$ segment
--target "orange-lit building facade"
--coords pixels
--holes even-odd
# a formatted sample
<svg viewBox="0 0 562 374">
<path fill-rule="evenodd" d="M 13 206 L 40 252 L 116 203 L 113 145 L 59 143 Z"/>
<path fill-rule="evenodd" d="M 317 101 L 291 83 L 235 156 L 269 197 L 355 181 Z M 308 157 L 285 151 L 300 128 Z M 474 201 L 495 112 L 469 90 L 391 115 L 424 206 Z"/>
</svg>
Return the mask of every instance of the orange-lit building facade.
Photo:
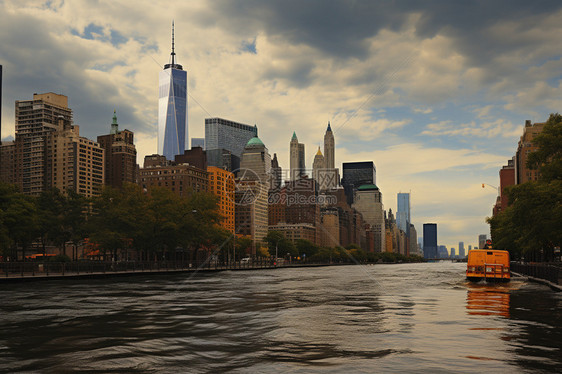
<svg viewBox="0 0 562 374">
<path fill-rule="evenodd" d="M 530 181 L 534 181 L 538 180 L 539 174 L 538 170 L 528 169 L 526 165 L 529 153 L 533 152 L 539 148 L 532 143 L 532 140 L 543 130 L 545 123 L 536 123 L 532 124 L 530 120 L 526 120 L 524 131 L 519 141 L 515 159 L 515 172 L 516 184 L 521 184 Z"/>
<path fill-rule="evenodd" d="M 213 166 L 209 166 L 207 169 L 209 181 L 209 191 L 218 197 L 218 202 L 217 204 L 219 212 L 223 218 L 221 222 L 221 226 L 233 234 L 235 231 L 235 198 L 234 193 L 235 189 L 234 174 L 226 170 Z"/>
</svg>

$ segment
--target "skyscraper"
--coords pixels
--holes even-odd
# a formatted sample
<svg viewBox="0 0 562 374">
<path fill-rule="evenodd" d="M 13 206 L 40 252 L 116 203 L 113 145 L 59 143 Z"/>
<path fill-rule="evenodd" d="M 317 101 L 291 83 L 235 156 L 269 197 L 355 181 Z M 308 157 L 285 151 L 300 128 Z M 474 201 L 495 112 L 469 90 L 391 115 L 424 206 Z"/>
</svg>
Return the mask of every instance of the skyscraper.
<svg viewBox="0 0 562 374">
<path fill-rule="evenodd" d="M 271 176 L 271 157 L 263 142 L 256 136 L 248 142 L 245 148 L 240 161 L 240 165 L 241 173 L 237 176 L 242 180 L 250 180 L 257 181 L 266 186 L 266 191 L 269 189 Z"/>
<path fill-rule="evenodd" d="M 258 130 L 256 125 L 252 126 L 236 122 L 221 118 L 205 118 L 205 148 L 207 151 L 222 150 L 226 150 L 239 159 L 245 147 L 250 139 L 258 136 Z M 209 165 L 221 167 L 223 165 L 215 165 L 210 162 Z"/>
<path fill-rule="evenodd" d="M 462 242 L 459 242 L 458 246 L 459 252 L 459 256 L 460 258 L 464 258 L 465 257 L 465 253 L 464 242 L 460 241 Z"/>
<path fill-rule="evenodd" d="M 485 246 L 487 238 L 487 235 L 485 234 L 480 234 L 478 237 L 478 247 L 479 249 L 483 249 Z"/>
<path fill-rule="evenodd" d="M 343 163 L 343 173 L 342 184 L 344 188 L 347 199 L 347 202 L 350 206 L 353 202 L 354 192 L 360 185 L 371 184 L 376 185 L 376 169 L 373 161 L 366 161 L 364 162 L 353 162 Z"/>
<path fill-rule="evenodd" d="M 137 175 L 136 160 L 137 152 L 134 143 L 134 136 L 133 132 L 126 129 L 119 132 L 116 113 L 114 110 L 110 133 L 111 134 L 98 136 L 97 141 L 104 150 L 105 166 L 105 179 L 104 183 L 118 188 L 122 186 L 123 182 L 131 183 L 135 183 Z"/>
<path fill-rule="evenodd" d="M 318 146 L 318 150 L 314 158 L 313 165 L 313 170 L 312 174 L 313 179 L 317 182 L 319 190 L 325 190 L 328 186 L 326 185 L 327 179 L 323 178 L 323 174 L 326 169 L 326 160 L 319 147 Z"/>
<path fill-rule="evenodd" d="M 409 234 L 410 216 L 410 193 L 398 193 L 397 198 L 397 208 L 398 206 L 396 218 L 397 222 L 397 226 L 406 233 Z"/>
<path fill-rule="evenodd" d="M 290 179 L 293 180 L 299 179 L 300 177 L 304 176 L 305 172 L 305 146 L 303 143 L 299 143 L 295 132 L 294 132 L 290 142 Z"/>
<path fill-rule="evenodd" d="M 15 151 L 16 182 L 24 194 L 37 195 L 44 191 L 47 185 L 47 181 L 45 177 L 46 159 L 45 141 L 49 132 L 61 130 L 62 122 L 58 119 L 64 119 L 64 123 L 72 123 L 72 111 L 68 106 L 68 97 L 50 92 L 43 94 L 33 94 L 33 100 L 15 101 L 15 113 L 16 119 L 15 128 L 16 134 Z"/>
<path fill-rule="evenodd" d="M 437 224 L 433 223 L 427 223 L 423 225 L 423 246 L 424 258 L 429 259 L 433 259 L 438 258 L 437 232 Z"/>
<path fill-rule="evenodd" d="M 79 137 L 79 126 L 74 126 L 66 119 L 58 117 L 56 130 L 48 132 L 45 136 L 45 149 L 44 158 L 45 162 L 44 179 L 46 188 L 54 187 L 64 192 L 71 190 L 86 197 L 100 196 L 102 186 L 104 182 L 104 149 L 97 143 L 84 137 Z"/>
<path fill-rule="evenodd" d="M 330 122 L 328 122 L 328 126 L 326 132 L 324 136 L 324 149 L 326 168 L 331 169 L 335 169 L 335 142 L 333 133 L 331 129 Z"/>
<path fill-rule="evenodd" d="M 270 189 L 273 190 L 278 191 L 281 189 L 282 183 L 282 169 L 279 165 L 276 153 L 274 153 L 274 156 L 271 162 L 271 178 Z"/>
<path fill-rule="evenodd" d="M 174 35 L 174 24 L 172 21 L 172 42 L 171 63 L 165 65 L 164 70 L 159 73 L 159 99 L 158 132 L 158 153 L 165 156 L 169 160 L 173 160 L 175 155 L 179 155 L 184 153 L 188 137 L 187 94 L 187 74 L 180 65 L 175 62 Z"/>
<path fill-rule="evenodd" d="M 369 224 L 374 234 L 374 248 L 375 252 L 385 252 L 386 243 L 385 236 L 385 225 L 384 210 L 382 202 L 382 195 L 378 187 L 373 184 L 368 184 L 359 186 L 355 192 L 354 202 L 352 207 L 362 214 L 365 222 Z"/>
</svg>

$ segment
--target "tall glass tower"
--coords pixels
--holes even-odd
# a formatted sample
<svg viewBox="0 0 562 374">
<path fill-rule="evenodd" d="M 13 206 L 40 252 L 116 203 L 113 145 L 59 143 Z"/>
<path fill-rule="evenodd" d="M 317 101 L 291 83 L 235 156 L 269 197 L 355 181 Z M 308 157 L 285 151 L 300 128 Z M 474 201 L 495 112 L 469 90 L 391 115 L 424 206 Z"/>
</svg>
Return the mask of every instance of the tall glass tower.
<svg viewBox="0 0 562 374">
<path fill-rule="evenodd" d="M 410 193 L 398 193 L 397 198 L 397 208 L 398 206 L 396 217 L 397 222 L 397 226 L 403 231 L 409 235 L 410 215 Z"/>
<path fill-rule="evenodd" d="M 164 66 L 164 70 L 159 73 L 159 104 L 158 127 L 158 153 L 164 156 L 169 160 L 174 160 L 174 156 L 183 154 L 188 143 L 187 91 L 187 74 L 180 65 L 175 62 L 174 39 L 174 24 L 172 21 L 172 42 L 171 63 Z"/>
</svg>

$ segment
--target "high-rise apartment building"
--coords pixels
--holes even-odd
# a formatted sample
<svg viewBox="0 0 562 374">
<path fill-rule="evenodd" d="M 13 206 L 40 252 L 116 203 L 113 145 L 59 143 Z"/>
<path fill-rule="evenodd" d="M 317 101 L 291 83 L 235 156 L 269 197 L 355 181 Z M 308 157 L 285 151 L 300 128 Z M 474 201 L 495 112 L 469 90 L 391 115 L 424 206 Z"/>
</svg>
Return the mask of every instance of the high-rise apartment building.
<svg viewBox="0 0 562 374">
<path fill-rule="evenodd" d="M 59 118 L 57 130 L 46 133 L 45 144 L 45 169 L 44 178 L 46 188 L 54 187 L 62 191 L 72 190 L 86 197 L 98 196 L 104 183 L 104 150 L 97 142 L 79 136 L 79 126 L 75 126 L 63 118 Z"/>
<path fill-rule="evenodd" d="M 224 119 L 220 118 L 205 118 L 205 147 L 207 151 L 224 149 L 228 151 L 233 155 L 240 158 L 245 147 L 250 139 L 258 136 L 258 130 L 256 125 L 252 126 Z M 221 165 L 213 165 L 209 157 L 209 165 L 221 167 Z"/>
<path fill-rule="evenodd" d="M 294 181 L 304 176 L 306 171 L 305 160 L 305 146 L 303 143 L 299 143 L 295 132 L 294 132 L 290 142 L 290 180 Z"/>
<path fill-rule="evenodd" d="M 56 130 L 60 130 L 59 124 L 66 123 L 72 123 L 72 111 L 68 106 L 68 100 L 66 96 L 50 92 L 43 94 L 33 94 L 33 100 L 15 101 L 15 130 L 16 134 L 15 151 L 16 184 L 20 186 L 22 192 L 31 195 L 37 195 L 44 191 L 47 185 L 45 177 L 46 162 L 45 147 L 46 138 L 49 133 Z M 59 119 L 63 119 L 62 123 Z"/>
<path fill-rule="evenodd" d="M 365 162 L 353 162 L 343 163 L 343 173 L 342 184 L 344 188 L 347 199 L 347 202 L 350 206 L 353 202 L 354 190 L 360 186 L 365 184 L 376 185 L 376 169 L 373 161 L 367 161 Z"/>
<path fill-rule="evenodd" d="M 521 184 L 530 181 L 534 181 L 538 180 L 539 174 L 539 170 L 529 169 L 526 166 L 528 154 L 538 149 L 531 141 L 543 130 L 545 123 L 534 123 L 533 125 L 529 119 L 525 123 L 524 131 L 519 141 L 515 157 L 515 176 L 516 184 Z"/>
<path fill-rule="evenodd" d="M 222 217 L 221 222 L 221 226 L 233 234 L 235 233 L 235 189 L 234 174 L 226 170 L 212 166 L 208 166 L 207 170 L 209 178 L 209 191 L 218 197 L 218 201 L 217 205 L 219 213 Z"/>
<path fill-rule="evenodd" d="M 464 258 L 465 257 L 465 253 L 464 242 L 460 241 L 458 245 L 459 255 L 460 258 Z"/>
<path fill-rule="evenodd" d="M 119 189 L 123 183 L 136 183 L 137 166 L 136 162 L 137 154 L 136 148 L 134 144 L 134 133 L 126 129 L 119 132 L 118 126 L 116 112 L 114 111 L 110 132 L 109 134 L 98 136 L 97 141 L 104 150 L 105 166 L 105 184 Z"/>
<path fill-rule="evenodd" d="M 423 246 L 424 258 L 429 259 L 433 259 L 438 258 L 437 232 L 437 224 L 433 223 L 427 223 L 423 225 Z"/>
<path fill-rule="evenodd" d="M 268 190 L 265 185 L 255 180 L 236 180 L 235 200 L 236 204 L 235 213 L 235 227 L 237 235 L 251 238 L 252 242 L 252 254 L 255 255 L 258 248 L 263 244 L 262 242 L 268 231 Z"/>
<path fill-rule="evenodd" d="M 187 74 L 183 69 L 182 65 L 176 63 L 175 59 L 174 38 L 174 25 L 172 22 L 172 42 L 171 63 L 165 65 L 164 70 L 159 73 L 159 101 L 158 124 L 158 153 L 165 156 L 169 160 L 173 160 L 175 155 L 183 154 L 185 150 L 188 139 Z"/>
</svg>

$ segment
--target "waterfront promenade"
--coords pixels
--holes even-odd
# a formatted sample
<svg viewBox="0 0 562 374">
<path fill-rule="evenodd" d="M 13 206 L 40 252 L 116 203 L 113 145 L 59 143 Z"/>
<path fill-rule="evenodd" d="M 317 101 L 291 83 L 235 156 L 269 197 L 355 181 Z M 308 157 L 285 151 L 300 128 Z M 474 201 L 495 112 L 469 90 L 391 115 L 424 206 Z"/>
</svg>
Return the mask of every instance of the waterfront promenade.
<svg viewBox="0 0 562 374">
<path fill-rule="evenodd" d="M 340 265 L 336 263 L 290 262 L 279 264 L 267 259 L 243 263 L 239 261 L 227 263 L 223 262 L 205 262 L 198 264 L 170 261 L 146 262 L 38 262 L 11 262 L 0 263 L 0 283 L 11 282 L 53 280 L 79 278 L 90 278 L 123 277 L 147 274 L 163 274 L 209 272 L 268 269 L 306 267 L 314 267 Z"/>
</svg>

